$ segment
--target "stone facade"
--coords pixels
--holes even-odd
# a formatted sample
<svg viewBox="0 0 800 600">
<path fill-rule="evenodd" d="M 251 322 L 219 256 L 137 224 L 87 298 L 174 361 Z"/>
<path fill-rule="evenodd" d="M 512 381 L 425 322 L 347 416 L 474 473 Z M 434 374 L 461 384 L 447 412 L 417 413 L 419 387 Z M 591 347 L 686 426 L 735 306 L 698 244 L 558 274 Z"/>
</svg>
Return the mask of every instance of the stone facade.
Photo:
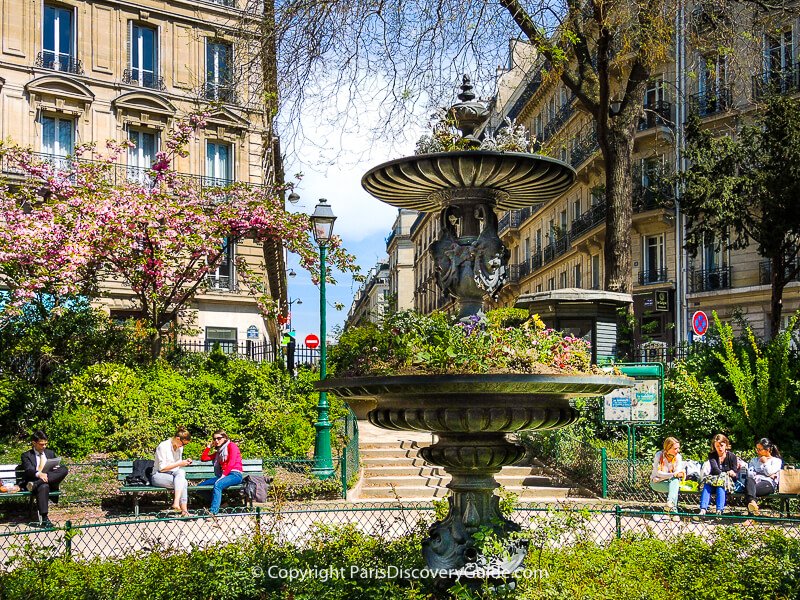
<svg viewBox="0 0 800 600">
<path fill-rule="evenodd" d="M 133 140 L 138 147 L 119 159 L 121 177 L 142 176 L 174 121 L 210 101 L 216 102 L 207 127 L 191 145 L 189 157 L 177 159 L 176 169 L 197 180 L 198 185 L 218 185 L 232 179 L 256 185 L 273 183 L 279 158 L 262 101 L 262 83 L 258 54 L 241 33 L 256 24 L 234 6 L 233 0 L 164 3 L 148 0 L 131 2 L 71 0 L 33 3 L 22 0 L 2 0 L 2 47 L 0 51 L 0 135 L 50 158 L 67 155 L 76 143 Z M 197 326 L 203 331 L 198 339 L 243 342 L 254 325 L 261 342 L 275 337 L 276 325 L 265 322 L 237 279 L 232 264 L 225 263 L 211 278 L 209 291 L 198 296 L 192 308 Z M 244 255 L 254 265 L 267 264 L 266 276 L 276 299 L 285 298 L 284 259 L 276 243 L 263 246 L 246 240 L 230 249 L 231 255 Z M 106 281 L 99 303 L 115 315 L 131 315 L 130 292 L 121 284 Z"/>
</svg>

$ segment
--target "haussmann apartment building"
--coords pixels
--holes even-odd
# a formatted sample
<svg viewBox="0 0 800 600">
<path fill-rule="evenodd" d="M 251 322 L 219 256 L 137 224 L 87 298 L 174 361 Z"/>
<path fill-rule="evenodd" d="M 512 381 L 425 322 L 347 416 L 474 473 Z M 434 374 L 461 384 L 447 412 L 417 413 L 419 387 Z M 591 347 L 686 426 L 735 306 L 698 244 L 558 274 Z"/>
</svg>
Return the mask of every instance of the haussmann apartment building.
<svg viewBox="0 0 800 600">
<path fill-rule="evenodd" d="M 207 127 L 191 145 L 189 158 L 178 158 L 176 168 L 201 188 L 222 186 L 233 180 L 256 185 L 269 184 L 277 175 L 280 156 L 261 105 L 260 77 L 252 76 L 260 68 L 247 57 L 258 55 L 239 32 L 250 23 L 232 0 L 160 1 L 75 0 L 55 1 L 2 0 L 0 67 L 0 137 L 30 147 L 44 160 L 56 160 L 71 153 L 77 143 L 131 140 L 136 145 L 119 161 L 118 178 L 147 178 L 147 171 L 174 121 L 212 100 L 215 106 Z M 249 339 L 261 343 L 276 339 L 276 324 L 265 322 L 237 276 L 233 261 L 236 255 L 244 256 L 255 265 L 266 264 L 265 278 L 275 299 L 286 302 L 284 259 L 278 243 L 262 245 L 249 241 L 225 246 L 226 257 L 193 303 L 194 324 L 201 333 L 195 341 L 219 342 L 224 349 L 232 349 Z M 104 282 L 97 303 L 119 318 L 133 316 L 130 291 L 117 282 Z"/>
</svg>

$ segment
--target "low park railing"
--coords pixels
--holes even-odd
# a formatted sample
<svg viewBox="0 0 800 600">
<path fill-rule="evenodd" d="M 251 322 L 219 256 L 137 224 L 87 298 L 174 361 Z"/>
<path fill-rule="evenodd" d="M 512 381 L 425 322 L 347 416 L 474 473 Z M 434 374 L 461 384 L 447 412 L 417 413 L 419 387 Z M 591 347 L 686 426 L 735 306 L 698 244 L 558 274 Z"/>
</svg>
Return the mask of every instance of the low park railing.
<svg viewBox="0 0 800 600">
<path fill-rule="evenodd" d="M 8 570 L 33 557 L 44 559 L 64 557 L 74 560 L 109 559 L 150 552 L 188 552 L 197 548 L 239 541 L 255 542 L 265 536 L 282 543 L 303 547 L 310 543 L 322 528 L 349 526 L 367 535 L 381 539 L 391 539 L 423 533 L 436 517 L 435 505 L 427 502 L 333 503 L 307 505 L 279 505 L 242 512 L 222 512 L 216 518 L 206 515 L 162 518 L 147 514 L 137 519 L 121 518 L 85 520 L 71 519 L 47 529 L 37 529 L 24 526 L 0 526 L 0 561 Z M 628 536 L 647 536 L 662 539 L 688 534 L 710 539 L 724 527 L 750 526 L 766 530 L 779 530 L 789 537 L 800 539 L 800 519 L 758 517 L 750 519 L 740 515 L 699 518 L 687 513 L 667 515 L 649 506 L 630 507 L 617 504 L 554 504 L 519 504 L 510 517 L 530 534 L 532 544 L 560 547 L 586 540 L 601 544 Z"/>
</svg>

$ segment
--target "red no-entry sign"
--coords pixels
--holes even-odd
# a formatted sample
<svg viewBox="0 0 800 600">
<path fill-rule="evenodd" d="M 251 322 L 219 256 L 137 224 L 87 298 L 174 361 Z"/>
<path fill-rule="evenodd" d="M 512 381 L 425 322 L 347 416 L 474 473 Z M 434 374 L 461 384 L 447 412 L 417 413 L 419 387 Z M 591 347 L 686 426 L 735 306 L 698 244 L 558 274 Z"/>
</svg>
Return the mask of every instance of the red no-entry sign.
<svg viewBox="0 0 800 600">
<path fill-rule="evenodd" d="M 314 334 L 310 334 L 305 337 L 304 342 L 305 346 L 309 348 L 314 349 L 318 347 L 320 343 L 320 340 L 318 336 Z"/>
<path fill-rule="evenodd" d="M 696 311 L 692 317 L 692 326 L 694 334 L 698 336 L 704 336 L 708 329 L 709 323 L 707 315 L 702 311 Z"/>
</svg>

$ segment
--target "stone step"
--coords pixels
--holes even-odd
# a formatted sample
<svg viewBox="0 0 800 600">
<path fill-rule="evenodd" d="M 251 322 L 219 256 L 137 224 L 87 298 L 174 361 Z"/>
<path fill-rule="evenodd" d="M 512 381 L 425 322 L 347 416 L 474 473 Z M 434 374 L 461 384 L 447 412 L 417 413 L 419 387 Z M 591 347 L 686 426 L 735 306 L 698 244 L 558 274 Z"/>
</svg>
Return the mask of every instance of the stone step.
<svg viewBox="0 0 800 600">
<path fill-rule="evenodd" d="M 409 486 L 381 487 L 363 486 L 359 495 L 361 499 L 374 499 L 391 500 L 397 498 L 408 499 L 444 498 L 450 490 L 440 486 L 423 487 L 417 486 Z M 508 486 L 506 490 L 513 492 L 521 499 L 525 499 L 541 501 L 548 500 L 564 500 L 569 496 L 570 488 Z"/>
<path fill-rule="evenodd" d="M 360 442 L 358 447 L 362 450 L 383 449 L 389 448 L 394 449 L 417 449 L 431 445 L 431 441 L 410 441 L 378 441 Z"/>
<path fill-rule="evenodd" d="M 361 462 L 366 469 L 375 466 L 405 466 L 430 467 L 432 466 L 421 458 L 399 457 L 375 458 L 366 458 L 362 457 Z"/>
<path fill-rule="evenodd" d="M 416 448 L 411 448 L 405 449 L 394 447 L 396 448 L 364 449 L 359 449 L 362 458 L 417 458 L 420 449 Z"/>
<path fill-rule="evenodd" d="M 369 487 L 387 487 L 391 484 L 404 487 L 417 485 L 421 487 L 438 486 L 445 486 L 451 481 L 451 477 L 445 473 L 435 472 L 425 472 L 418 474 L 396 475 L 398 474 L 371 476 L 365 477 L 363 485 Z M 499 484 L 508 489 L 514 487 L 553 487 L 549 478 L 540 476 L 532 476 L 522 477 L 515 475 L 500 475 L 494 477 Z"/>
<path fill-rule="evenodd" d="M 386 465 L 382 463 L 377 466 L 372 462 L 369 466 L 365 465 L 364 476 L 368 477 L 417 475 L 421 476 L 438 475 L 442 475 L 446 474 L 444 468 L 435 466 L 429 464 L 416 466 L 412 465 Z M 501 477 L 516 477 L 520 478 L 533 477 L 548 477 L 548 473 L 541 467 L 520 467 L 512 466 L 503 468 L 498 476 Z"/>
</svg>

